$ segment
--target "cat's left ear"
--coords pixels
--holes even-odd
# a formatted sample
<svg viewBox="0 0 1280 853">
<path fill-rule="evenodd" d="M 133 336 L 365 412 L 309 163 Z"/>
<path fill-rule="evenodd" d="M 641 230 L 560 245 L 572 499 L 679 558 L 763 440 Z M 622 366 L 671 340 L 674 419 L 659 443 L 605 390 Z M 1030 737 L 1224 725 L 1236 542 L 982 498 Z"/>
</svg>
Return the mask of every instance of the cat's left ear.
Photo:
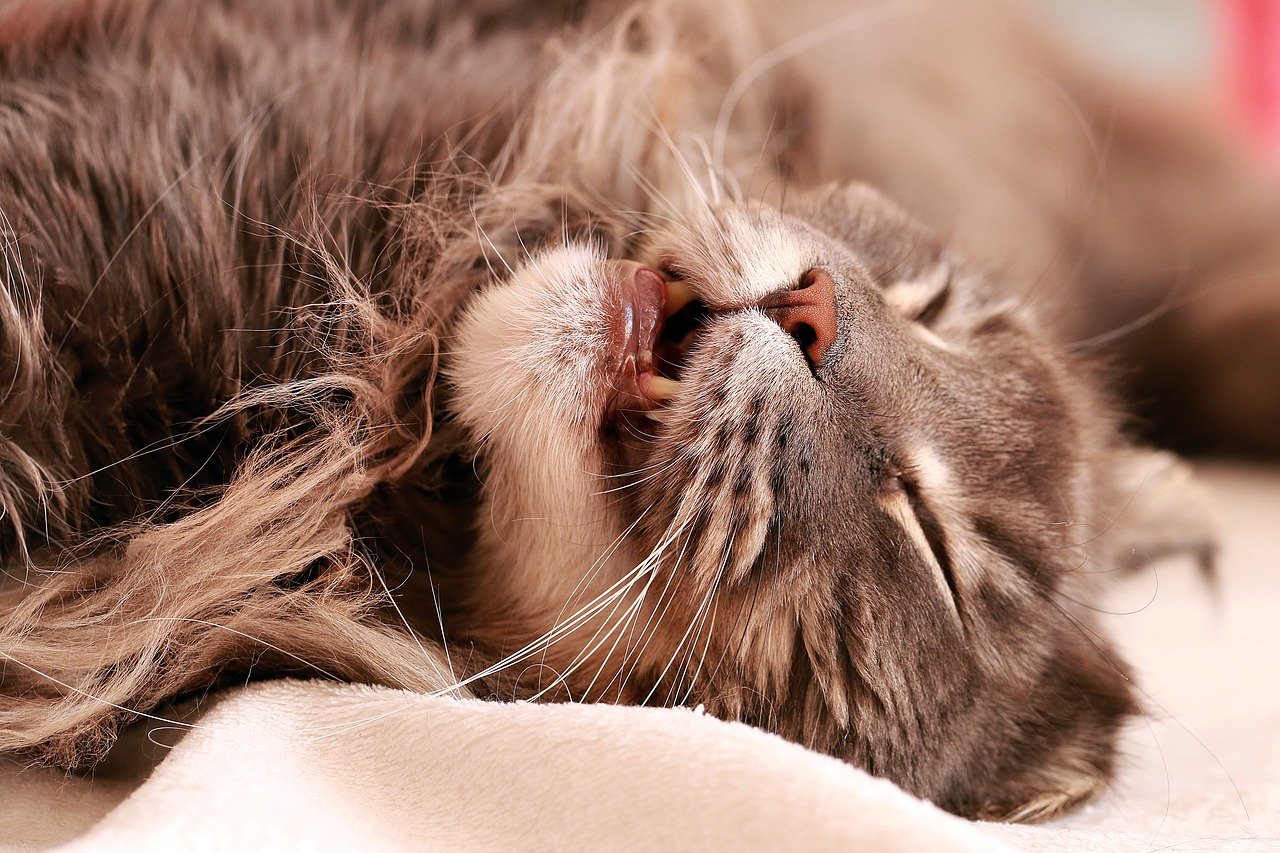
<svg viewBox="0 0 1280 853">
<path fill-rule="evenodd" d="M 1112 528 L 1106 535 L 1113 549 L 1114 564 L 1123 569 L 1137 569 L 1171 556 L 1190 556 L 1206 578 L 1213 578 L 1217 548 L 1216 528 L 1207 491 L 1198 481 L 1190 465 L 1172 453 L 1138 448 L 1125 448 L 1114 451 L 1110 466 L 1110 487 L 1114 509 Z"/>
</svg>

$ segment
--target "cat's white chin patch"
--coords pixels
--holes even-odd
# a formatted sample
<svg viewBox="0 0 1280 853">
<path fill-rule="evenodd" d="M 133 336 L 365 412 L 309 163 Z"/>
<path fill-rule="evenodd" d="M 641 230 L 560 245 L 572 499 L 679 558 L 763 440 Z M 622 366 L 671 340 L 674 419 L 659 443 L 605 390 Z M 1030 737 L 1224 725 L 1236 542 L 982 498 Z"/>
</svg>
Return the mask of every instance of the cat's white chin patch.
<svg viewBox="0 0 1280 853">
<path fill-rule="evenodd" d="M 456 333 L 455 355 L 447 369 L 456 389 L 455 409 L 462 420 L 484 441 L 523 440 L 552 431 L 595 432 L 614 411 L 649 409 L 674 393 L 674 383 L 655 374 L 654 349 L 657 333 L 673 309 L 667 309 L 667 283 L 660 274 L 633 261 L 610 261 L 591 247 L 565 247 L 534 257 L 507 281 L 481 293 L 465 313 Z"/>
<path fill-rule="evenodd" d="M 489 565 L 521 566 L 521 572 L 503 574 L 502 581 L 517 601 L 569 600 L 574 583 L 600 562 L 602 553 L 627 562 L 617 510 L 604 496 L 613 486 L 602 440 L 602 427 L 623 398 L 643 396 L 646 372 L 652 366 L 652 341 L 662 320 L 663 282 L 633 262 L 610 261 L 591 246 L 570 246 L 535 256 L 505 282 L 478 293 L 458 324 L 446 370 L 454 390 L 451 409 L 472 434 L 482 452 L 487 510 L 479 532 Z"/>
</svg>

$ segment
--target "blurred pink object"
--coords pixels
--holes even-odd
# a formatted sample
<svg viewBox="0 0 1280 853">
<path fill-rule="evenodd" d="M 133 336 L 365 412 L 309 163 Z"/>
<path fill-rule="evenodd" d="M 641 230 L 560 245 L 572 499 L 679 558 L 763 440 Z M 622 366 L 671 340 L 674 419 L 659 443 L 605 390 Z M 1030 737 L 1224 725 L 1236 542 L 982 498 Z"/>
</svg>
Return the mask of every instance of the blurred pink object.
<svg viewBox="0 0 1280 853">
<path fill-rule="evenodd" d="M 1273 162 L 1280 165 L 1280 0 L 1224 0 L 1220 4 L 1222 17 L 1223 51 L 1232 108 L 1241 119 L 1250 138 Z"/>
</svg>

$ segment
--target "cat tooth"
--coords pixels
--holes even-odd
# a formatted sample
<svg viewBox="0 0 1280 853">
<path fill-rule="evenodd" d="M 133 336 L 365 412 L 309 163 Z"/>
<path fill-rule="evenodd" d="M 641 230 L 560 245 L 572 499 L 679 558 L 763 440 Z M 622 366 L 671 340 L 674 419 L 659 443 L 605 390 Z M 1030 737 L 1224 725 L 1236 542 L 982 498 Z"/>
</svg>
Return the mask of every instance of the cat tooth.
<svg viewBox="0 0 1280 853">
<path fill-rule="evenodd" d="M 647 395 L 652 399 L 659 402 L 669 400 L 677 394 L 680 386 L 679 382 L 655 374 L 650 378 L 646 388 Z"/>
<path fill-rule="evenodd" d="M 664 319 L 668 318 L 676 313 L 685 306 L 697 298 L 692 288 L 685 282 L 678 280 L 666 281 L 667 296 L 663 310 Z"/>
</svg>

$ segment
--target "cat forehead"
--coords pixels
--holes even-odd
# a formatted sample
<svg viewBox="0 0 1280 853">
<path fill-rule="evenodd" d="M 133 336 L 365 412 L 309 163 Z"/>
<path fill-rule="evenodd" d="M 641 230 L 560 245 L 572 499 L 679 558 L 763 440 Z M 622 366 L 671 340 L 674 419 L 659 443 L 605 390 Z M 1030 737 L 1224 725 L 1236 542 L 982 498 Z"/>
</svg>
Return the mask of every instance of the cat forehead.
<svg viewBox="0 0 1280 853">
<path fill-rule="evenodd" d="M 751 304 L 787 285 L 813 265 L 819 252 L 820 242 L 817 236 L 767 207 L 730 206 L 703 210 L 662 236 L 657 262 L 683 277 L 700 282 L 705 288 L 704 296 L 710 300 L 733 304 Z"/>
<path fill-rule="evenodd" d="M 818 266 L 865 273 L 887 290 L 900 289 L 890 300 L 891 306 L 903 313 L 919 307 L 949 282 L 956 261 L 948 257 L 939 241 L 877 193 L 870 191 L 845 193 L 815 192 L 803 195 L 786 212 L 761 202 L 702 209 L 677 225 L 661 231 L 652 248 L 641 256 L 701 285 L 702 296 L 712 303 L 751 304 L 782 288 L 793 286 L 806 271 Z"/>
</svg>

